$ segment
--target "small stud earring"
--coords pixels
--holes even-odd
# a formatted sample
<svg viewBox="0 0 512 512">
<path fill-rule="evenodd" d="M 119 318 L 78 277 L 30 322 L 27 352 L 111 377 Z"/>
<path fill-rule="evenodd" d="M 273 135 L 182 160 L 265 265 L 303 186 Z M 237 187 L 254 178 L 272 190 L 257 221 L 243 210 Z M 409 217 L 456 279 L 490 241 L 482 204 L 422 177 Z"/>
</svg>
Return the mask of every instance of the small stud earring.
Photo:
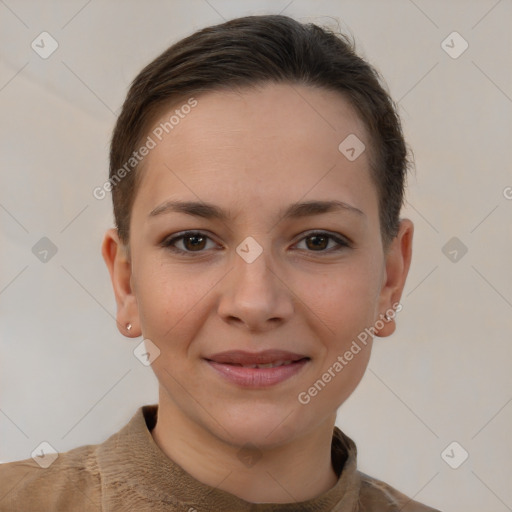
<svg viewBox="0 0 512 512">
<path fill-rule="evenodd" d="M 127 323 L 126 328 L 129 332 L 130 331 L 132 327 L 131 323 Z"/>
</svg>

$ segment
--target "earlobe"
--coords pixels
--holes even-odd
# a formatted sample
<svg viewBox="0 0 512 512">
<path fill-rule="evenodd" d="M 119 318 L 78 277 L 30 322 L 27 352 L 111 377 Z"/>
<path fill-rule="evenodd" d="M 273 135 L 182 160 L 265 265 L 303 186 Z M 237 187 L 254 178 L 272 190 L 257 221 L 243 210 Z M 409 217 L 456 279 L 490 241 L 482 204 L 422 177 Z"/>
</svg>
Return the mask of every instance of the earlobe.
<svg viewBox="0 0 512 512">
<path fill-rule="evenodd" d="M 395 316 L 401 309 L 400 300 L 402 295 L 412 258 L 412 243 L 414 228 L 413 222 L 408 219 L 402 219 L 400 222 L 399 232 L 393 241 L 386 256 L 385 271 L 386 278 L 381 290 L 379 305 L 379 311 L 383 318 L 386 314 L 392 318 L 388 321 L 383 320 L 377 323 L 376 336 L 385 337 L 393 334 L 396 328 Z"/>
<path fill-rule="evenodd" d="M 135 337 L 140 336 L 140 324 L 137 303 L 131 283 L 132 274 L 131 267 L 131 262 L 127 254 L 126 247 L 119 238 L 117 229 L 111 228 L 105 233 L 102 245 L 102 255 L 109 271 L 117 305 L 117 325 L 119 330 L 124 336 L 131 337 Z"/>
</svg>

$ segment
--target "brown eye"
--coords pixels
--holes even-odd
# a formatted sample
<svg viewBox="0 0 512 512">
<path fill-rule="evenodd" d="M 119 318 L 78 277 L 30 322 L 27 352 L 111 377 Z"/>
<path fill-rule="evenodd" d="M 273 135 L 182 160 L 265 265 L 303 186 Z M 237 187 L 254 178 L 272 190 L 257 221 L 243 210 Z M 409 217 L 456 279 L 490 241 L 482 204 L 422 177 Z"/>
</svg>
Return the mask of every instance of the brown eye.
<svg viewBox="0 0 512 512">
<path fill-rule="evenodd" d="M 310 249 L 314 250 L 321 249 L 325 249 L 328 245 L 328 241 L 329 237 L 321 235 L 311 235 L 306 238 L 307 241 L 308 239 L 311 243 L 306 242 L 306 244 Z"/>
<path fill-rule="evenodd" d="M 192 235 L 188 235 L 183 237 L 183 242 L 186 249 L 191 251 L 200 250 L 204 248 L 206 241 L 207 237 L 197 234 Z"/>
<path fill-rule="evenodd" d="M 343 238 L 326 232 L 313 232 L 302 238 L 299 244 L 305 241 L 304 243 L 308 252 L 331 253 L 351 247 L 350 243 Z M 329 246 L 333 241 L 334 245 Z"/>
<path fill-rule="evenodd" d="M 215 245 L 212 240 L 208 236 L 201 232 L 185 232 L 177 236 L 166 239 L 161 243 L 161 246 L 173 252 L 190 255 L 188 254 L 205 252 L 204 249 L 212 248 L 212 244 L 207 248 L 208 241 Z"/>
</svg>

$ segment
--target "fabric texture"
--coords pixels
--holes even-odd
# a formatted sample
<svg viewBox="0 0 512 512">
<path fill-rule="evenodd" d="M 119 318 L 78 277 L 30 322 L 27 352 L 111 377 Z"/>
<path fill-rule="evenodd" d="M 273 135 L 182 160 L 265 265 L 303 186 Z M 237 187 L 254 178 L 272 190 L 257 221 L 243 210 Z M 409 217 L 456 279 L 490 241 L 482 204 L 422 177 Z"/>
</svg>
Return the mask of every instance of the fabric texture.
<svg viewBox="0 0 512 512">
<path fill-rule="evenodd" d="M 333 466 L 339 478 L 335 486 L 311 500 L 284 504 L 261 503 L 257 504 L 247 502 L 229 493 L 199 482 L 165 455 L 154 441 L 151 432 L 157 421 L 158 405 L 146 405 L 139 408 L 128 424 L 101 444 L 82 446 L 60 454 L 49 467 L 43 468 L 32 458 L 0 465 L 0 512 L 112 512 L 116 511 L 159 512 L 328 512 L 440 512 L 412 500 L 391 487 L 358 471 L 356 465 L 357 451 L 354 442 L 335 426 L 331 450 Z"/>
</svg>

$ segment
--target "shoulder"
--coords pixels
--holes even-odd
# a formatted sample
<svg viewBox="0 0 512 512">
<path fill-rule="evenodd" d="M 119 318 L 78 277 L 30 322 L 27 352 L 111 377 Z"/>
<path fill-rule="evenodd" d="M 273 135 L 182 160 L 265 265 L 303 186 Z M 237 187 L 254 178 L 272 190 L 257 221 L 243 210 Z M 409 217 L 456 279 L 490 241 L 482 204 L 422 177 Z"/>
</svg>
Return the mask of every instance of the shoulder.
<svg viewBox="0 0 512 512">
<path fill-rule="evenodd" d="M 408 497 L 384 482 L 359 472 L 361 478 L 360 499 L 362 507 L 361 512 L 378 510 L 384 512 L 441 512 L 438 510 L 422 504 Z"/>
<path fill-rule="evenodd" d="M 100 509 L 100 477 L 97 464 L 96 453 L 96 445 L 85 445 L 66 452 L 57 454 L 57 458 L 39 462 L 32 458 L 8 463 L 0 464 L 0 512 L 11 512 L 25 510 L 53 511 L 68 510 L 79 510 L 84 512 Z M 77 509 L 77 503 L 82 504 Z"/>
</svg>

